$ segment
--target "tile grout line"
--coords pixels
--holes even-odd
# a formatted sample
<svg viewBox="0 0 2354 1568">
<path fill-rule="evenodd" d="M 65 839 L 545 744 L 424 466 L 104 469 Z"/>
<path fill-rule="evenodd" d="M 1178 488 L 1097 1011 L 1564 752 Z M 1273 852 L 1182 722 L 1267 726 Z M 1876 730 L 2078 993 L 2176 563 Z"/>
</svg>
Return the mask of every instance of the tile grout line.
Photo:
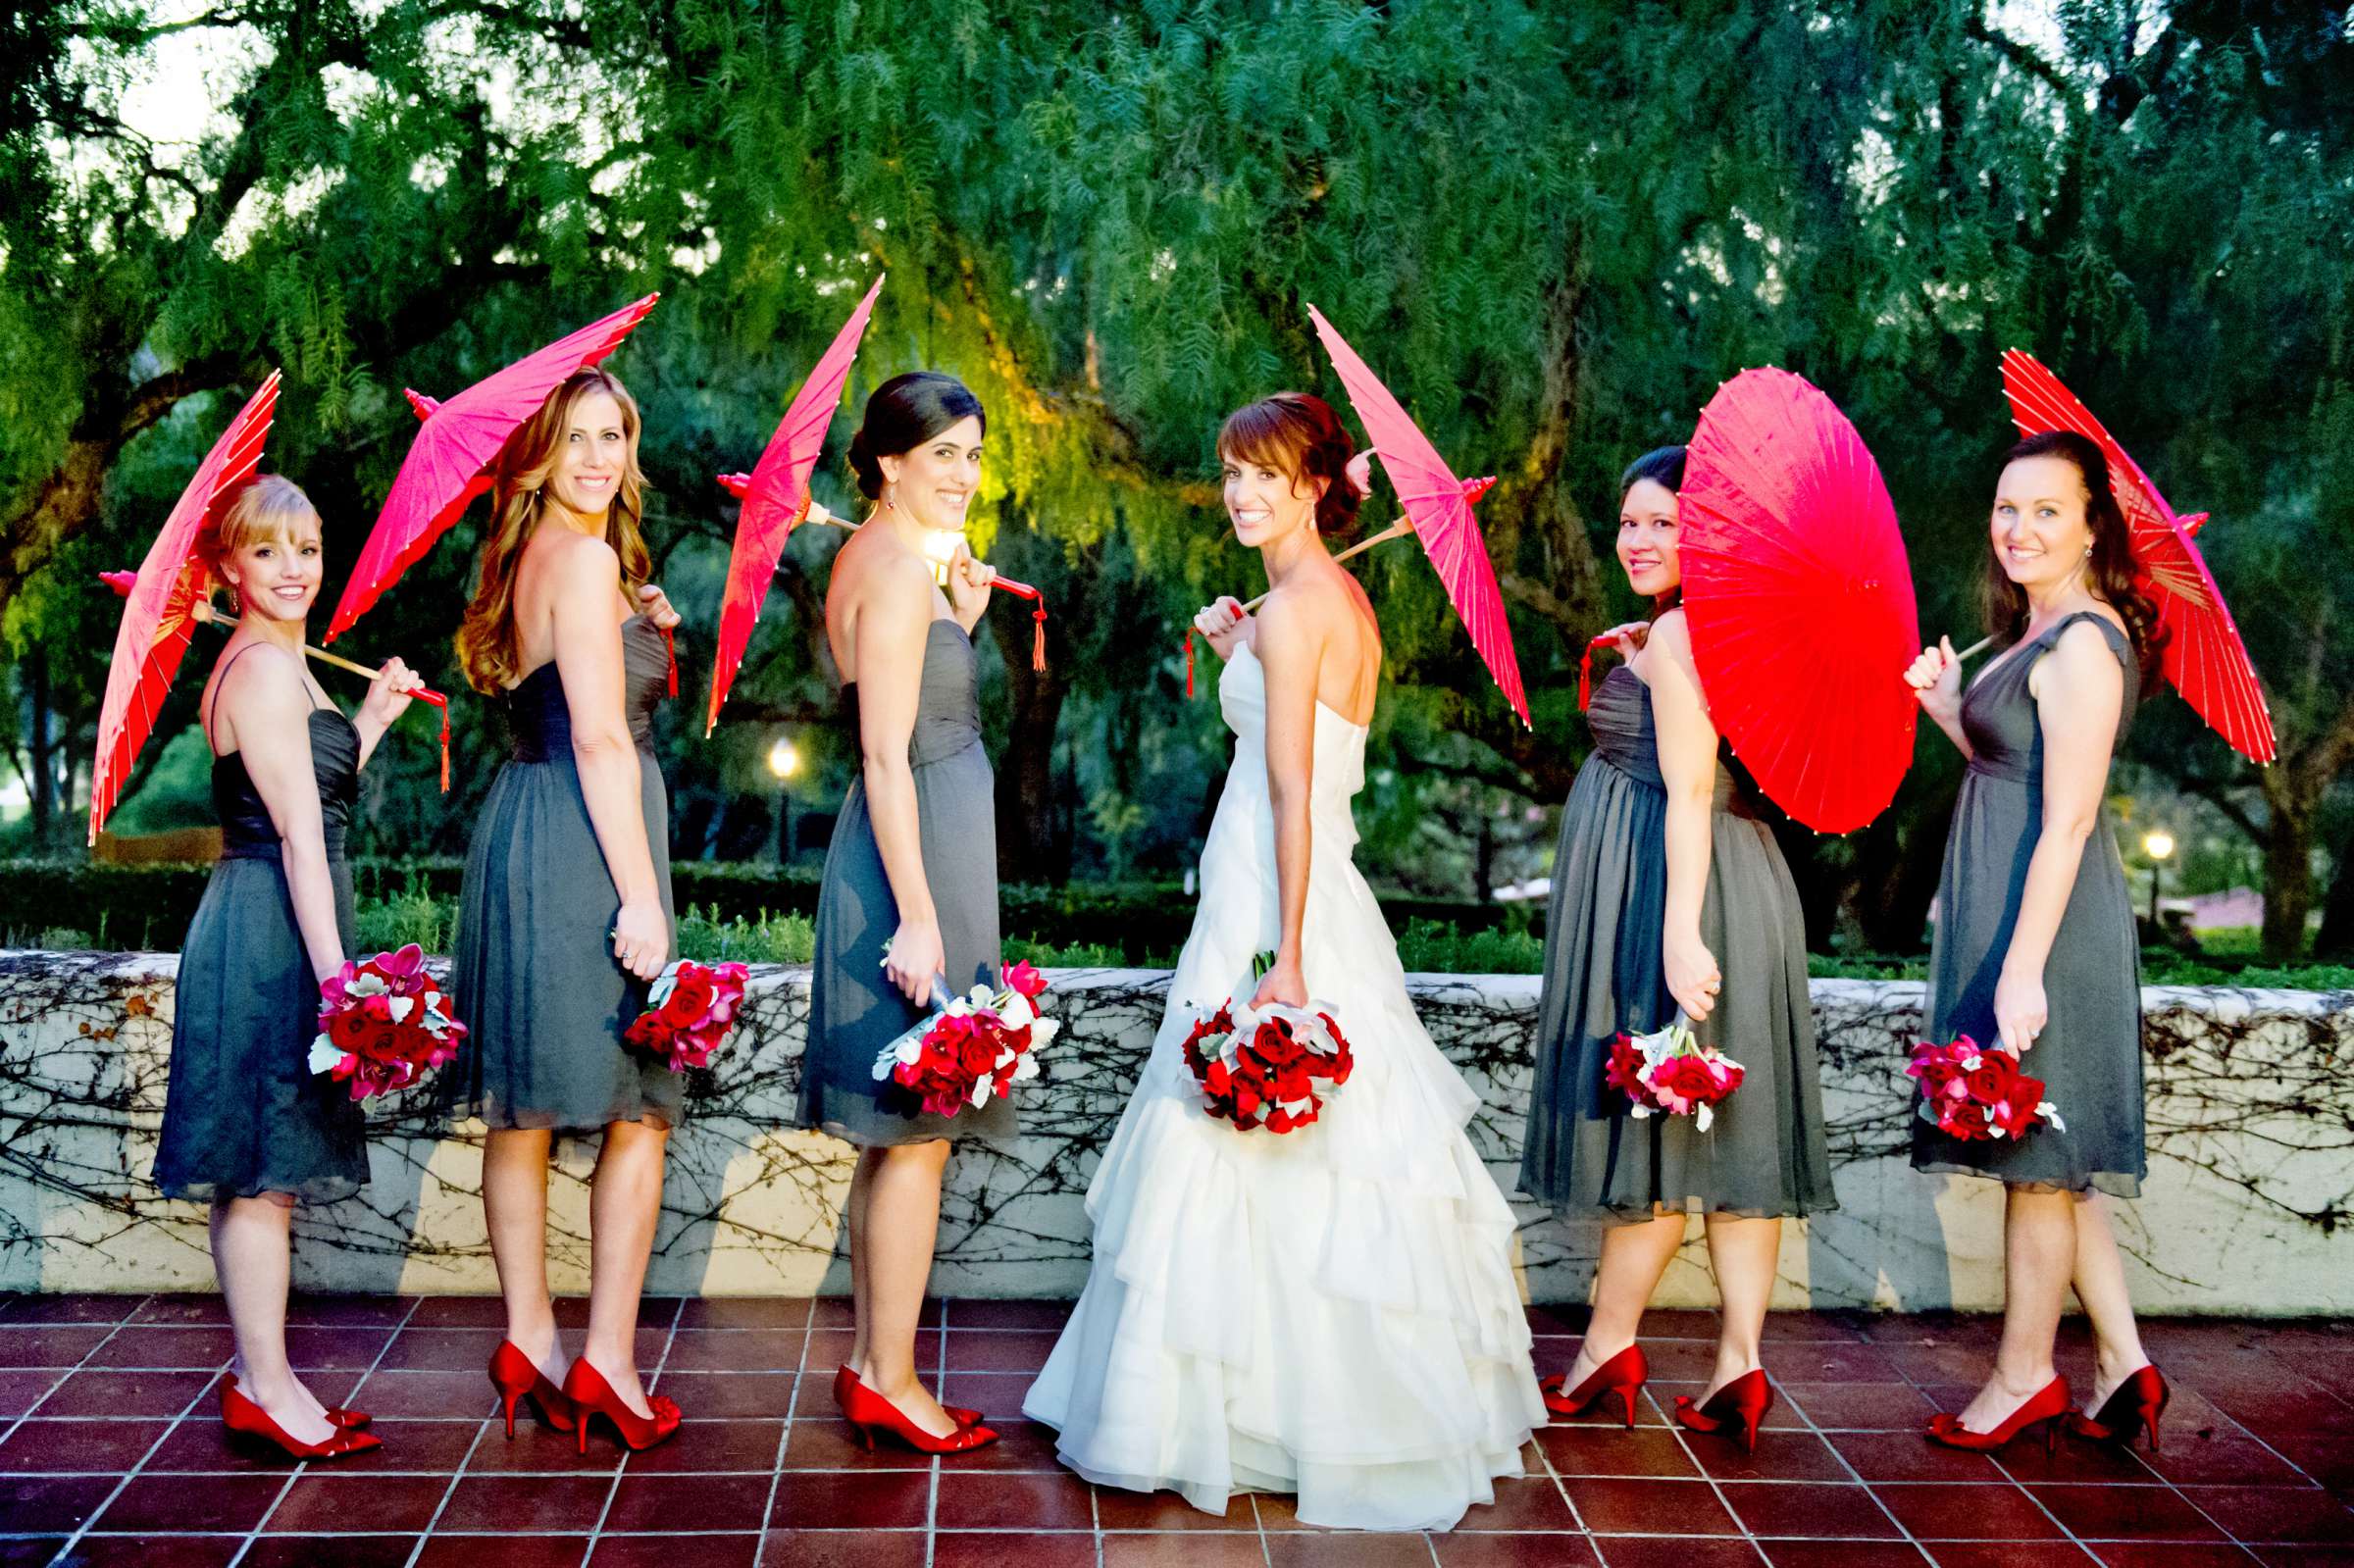
<svg viewBox="0 0 2354 1568">
<path fill-rule="evenodd" d="M 254 1524 L 230 1559 L 230 1568 L 246 1557 L 260 1539 L 267 1524 L 290 1492 L 297 1481 L 309 1472 L 308 1461 L 298 1461 L 276 1495 Z M 357 1401 L 359 1391 L 382 1363 L 408 1318 L 416 1311 L 417 1302 L 413 1301 L 399 1323 L 393 1326 L 367 1368 L 363 1370 L 346 1398 Z"/>
<path fill-rule="evenodd" d="M 1581 1511 L 1567 1490 L 1564 1479 L 1538 1435 L 1558 1424 L 1570 1425 L 1567 1421 L 1558 1422 L 1550 1407 L 1545 1407 L 1545 1425 L 1533 1430 L 1531 1441 L 1537 1451 L 1539 1462 L 1567 1508 L 1573 1524 L 1586 1541 L 1599 1562 L 1601 1558 L 1601 1548 L 1593 1533 L 1584 1522 Z"/>
<path fill-rule="evenodd" d="M 178 1425 L 211 1391 L 220 1377 L 217 1372 L 215 1378 L 198 1390 L 177 1415 L 166 1422 L 162 1431 L 77 1529 L 72 1532 L 53 1561 L 66 1562 L 74 1548 L 90 1531 L 138 1475 L 145 1464 L 169 1438 Z M 85 1355 L 74 1371 L 77 1372 L 87 1367 L 88 1359 L 131 1323 L 136 1312 L 154 1297 L 151 1291 L 139 1297 Z M 43 1399 L 54 1396 L 55 1388 Z M 66 1386 L 62 1380 L 57 1388 Z"/>
<path fill-rule="evenodd" d="M 421 1532 L 405 1563 L 405 1568 L 415 1568 L 441 1518 L 446 1511 L 461 1482 L 466 1476 L 474 1454 L 486 1438 L 492 1418 L 486 1414 L 478 1424 L 476 1434 L 453 1468 L 441 1498 Z M 422 1302 L 421 1296 L 412 1308 L 411 1317 Z M 406 1329 L 408 1321 L 405 1317 L 400 1328 Z M 396 1330 L 394 1340 L 400 1336 Z"/>
<path fill-rule="evenodd" d="M 587 1568 L 602 1533 L 604 1521 L 609 1517 L 634 1454 L 626 1442 L 621 1442 L 617 1430 L 616 1441 L 620 1445 L 620 1457 L 609 1484 L 606 1497 L 588 1531 L 583 1553 L 582 1568 Z M 671 1320 L 665 1332 L 662 1350 L 657 1359 L 652 1387 L 658 1387 L 676 1340 L 680 1319 L 683 1315 L 685 1297 L 674 1297 Z M 637 1353 L 637 1333 L 635 1328 L 631 1340 L 633 1364 Z M 585 1413 L 575 1413 L 584 1430 L 588 1425 Z M 797 1392 L 798 1378 L 796 1373 L 795 1388 Z M 647 1391 L 650 1405 L 651 1388 Z M 641 1293 L 640 1308 L 645 1299 Z M 681 1434 L 674 1434 L 673 1441 Z"/>
<path fill-rule="evenodd" d="M 1869 1483 L 1865 1480 L 1845 1453 L 1817 1425 L 1803 1401 L 1792 1395 L 1787 1400 L 1790 1406 L 1807 1425 L 1807 1429 L 1818 1439 L 1847 1472 L 1866 1491 L 1867 1494 L 1898 1530 L 1903 1541 L 1914 1547 L 1927 1563 L 1934 1565 L 1936 1557 L 1917 1538 L 1901 1518 L 1897 1517 Z"/>
<path fill-rule="evenodd" d="M 1737 1527 L 1740 1539 L 1747 1543 L 1761 1563 L 1770 1568 L 1770 1558 L 1747 1523 L 1731 1506 L 1718 1480 L 1699 1458 L 1689 1440 L 1692 1435 L 1672 1418 L 1671 1409 L 1662 1409 L 1656 1395 L 1646 1387 L 1643 1396 L 1663 1416 L 1669 1434 L 1679 1445 L 1699 1476 L 1710 1486 L 1717 1503 Z"/>
<path fill-rule="evenodd" d="M 943 1456 L 933 1454 L 927 1464 L 927 1505 L 923 1539 L 923 1568 L 934 1568 L 937 1546 L 939 1491 L 943 1467 Z M 939 1346 L 936 1362 L 935 1390 L 945 1390 L 947 1370 L 947 1351 L 951 1302 L 945 1296 L 940 1298 Z M 921 1331 L 921 1315 L 919 1310 L 918 1327 L 919 1336 Z M 1091 1520 L 1093 1512 L 1093 1496 L 1091 1488 Z"/>
<path fill-rule="evenodd" d="M 774 1507 L 784 1472 L 784 1462 L 799 1413 L 801 1394 L 809 1370 L 808 1357 L 814 1339 L 818 1297 L 809 1297 L 802 1327 L 802 1342 L 796 1363 L 793 1387 L 789 1398 L 771 1472 L 767 1497 L 759 1522 L 752 1568 L 763 1568 L 768 1539 L 773 1529 Z"/>
</svg>

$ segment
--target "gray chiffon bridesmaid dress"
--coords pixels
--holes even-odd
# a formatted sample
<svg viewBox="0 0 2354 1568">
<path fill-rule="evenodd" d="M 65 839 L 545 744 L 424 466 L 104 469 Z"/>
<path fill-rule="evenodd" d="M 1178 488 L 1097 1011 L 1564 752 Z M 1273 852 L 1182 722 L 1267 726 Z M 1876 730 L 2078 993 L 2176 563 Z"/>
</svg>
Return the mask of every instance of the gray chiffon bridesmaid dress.
<svg viewBox="0 0 2354 1568">
<path fill-rule="evenodd" d="M 493 1129 L 595 1130 L 612 1123 L 648 1120 L 675 1127 L 680 1121 L 684 1080 L 654 1055 L 624 1046 L 623 1033 L 644 1007 L 646 987 L 615 958 L 610 936 L 621 901 L 590 821 L 572 748 L 572 722 L 558 669 L 552 660 L 530 673 L 505 695 L 514 747 L 484 803 L 463 879 L 452 1003 L 470 1036 L 442 1079 L 453 1116 L 478 1115 Z M 640 802 L 665 918 L 675 927 L 669 873 L 666 788 L 652 750 L 650 721 L 668 685 L 668 645 L 653 622 L 640 614 L 622 624 L 626 714 L 639 752 Z"/>
<path fill-rule="evenodd" d="M 1626 1097 L 1607 1085 L 1605 1066 L 1615 1035 L 1652 1033 L 1677 1015 L 1663 977 L 1662 942 L 1666 889 L 1665 802 L 1649 687 L 1622 665 L 1600 683 L 1587 714 L 1595 744 L 1567 798 L 1554 866 L 1532 1091 L 1519 1186 L 1560 1211 L 1629 1221 L 1648 1219 L 1658 1208 L 1766 1217 L 1805 1215 L 1836 1208 L 1825 1141 L 1799 896 L 1780 851 L 1742 780 L 1719 760 L 1712 811 L 1712 848 L 1700 932 L 1722 974 L 1718 1004 L 1694 1035 L 1743 1065 L 1746 1077 L 1704 1134 L 1688 1116 L 1631 1117 Z"/>
<path fill-rule="evenodd" d="M 852 783 L 837 821 L 823 874 L 816 923 L 811 1007 L 802 1070 L 798 1124 L 868 1147 L 965 1138 L 1010 1138 L 1017 1131 L 1013 1102 L 1002 1098 L 945 1117 L 925 1112 L 896 1084 L 872 1077 L 880 1049 L 928 1015 L 888 982 L 880 965 L 898 925 L 898 912 L 876 841 L 862 780 Z M 953 620 L 938 617 L 928 627 L 916 720 L 909 744 L 924 872 L 937 912 L 945 954 L 945 977 L 951 993 L 999 981 L 999 938 L 993 772 L 983 746 L 978 715 L 978 666 L 971 638 Z M 844 686 L 841 720 L 855 756 L 859 736 L 856 683 Z"/>
<path fill-rule="evenodd" d="M 2048 1023 L 2020 1063 L 2023 1072 L 2043 1081 L 2066 1128 L 2040 1127 L 2019 1139 L 1969 1141 L 1954 1138 L 1915 1116 L 1912 1160 L 1919 1171 L 1985 1176 L 2018 1185 L 2136 1197 L 2146 1169 L 2138 936 L 2111 820 L 2104 804 L 2083 848 L 2075 881 L 2043 970 Z M 2124 672 L 2124 696 L 2115 741 L 2122 746 L 2138 702 L 2141 673 L 2128 637 L 2105 617 L 2087 610 L 2067 617 L 1988 669 L 1965 693 L 1961 717 L 1973 753 L 1955 809 L 1941 873 L 1926 1015 L 1932 1039 L 1943 1043 L 1965 1034 L 1985 1044 L 1997 1041 L 1993 995 L 2012 938 L 2030 861 L 2041 830 L 2043 734 L 2028 673 L 2069 628 L 2081 621 L 2096 624 Z"/>
<path fill-rule="evenodd" d="M 317 1032 L 321 994 L 292 907 L 278 830 L 237 751 L 214 757 L 210 784 L 225 846 L 185 938 L 178 970 L 167 1100 L 152 1178 L 166 1196 L 211 1203 L 280 1191 L 303 1201 L 332 1201 L 360 1191 L 369 1176 L 364 1113 L 344 1085 L 310 1071 L 307 1051 Z M 357 793 L 360 739 L 350 721 L 333 708 L 317 708 L 307 720 L 338 931 L 347 944 L 354 928 L 354 896 L 344 841 Z"/>
</svg>

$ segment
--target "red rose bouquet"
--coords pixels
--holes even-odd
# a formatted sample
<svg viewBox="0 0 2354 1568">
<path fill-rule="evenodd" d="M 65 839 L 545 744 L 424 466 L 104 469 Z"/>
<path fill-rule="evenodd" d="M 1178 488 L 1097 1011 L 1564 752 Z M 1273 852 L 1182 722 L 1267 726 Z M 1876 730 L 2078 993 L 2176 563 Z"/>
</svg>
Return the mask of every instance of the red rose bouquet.
<svg viewBox="0 0 2354 1568">
<path fill-rule="evenodd" d="M 1697 1130 L 1707 1132 L 1713 1125 L 1714 1105 L 1732 1095 L 1746 1076 L 1743 1065 L 1699 1042 L 1681 1018 L 1664 1029 L 1639 1037 L 1620 1033 L 1614 1037 L 1605 1067 L 1606 1083 L 1628 1097 L 1633 1118 L 1642 1119 L 1657 1113 L 1693 1116 Z"/>
<path fill-rule="evenodd" d="M 708 965 L 679 959 L 667 967 L 648 988 L 646 1009 L 624 1032 L 627 1044 L 662 1056 L 673 1073 L 705 1066 L 733 1032 L 748 977 L 748 968 L 740 962 Z"/>
<path fill-rule="evenodd" d="M 976 986 L 969 994 L 945 1000 L 935 1016 L 887 1044 L 874 1061 L 873 1079 L 897 1084 L 929 1113 L 950 1118 L 967 1105 L 977 1108 L 1010 1094 L 1013 1085 L 1036 1077 L 1040 1069 L 1035 1053 L 1058 1033 L 1059 1023 L 1039 1013 L 1034 1000 L 1046 987 L 1045 976 L 1025 961 L 1002 967 L 1003 989 Z"/>
<path fill-rule="evenodd" d="M 1314 1007 L 1303 1009 L 1276 1004 L 1260 1009 L 1233 999 L 1198 1021 L 1183 1043 L 1183 1056 L 1203 1093 L 1206 1112 L 1245 1131 L 1262 1128 L 1281 1135 L 1318 1120 L 1325 1096 L 1349 1080 L 1354 1064 L 1350 1044 L 1329 1011 Z"/>
<path fill-rule="evenodd" d="M 468 1031 L 451 1016 L 448 997 L 425 972 L 422 948 L 413 942 L 396 951 L 346 964 L 321 983 L 320 1032 L 307 1054 L 310 1071 L 348 1083 L 354 1100 L 405 1087 L 452 1058 Z"/>
<path fill-rule="evenodd" d="M 1965 1140 L 2016 1139 L 2045 1124 L 2067 1131 L 2056 1106 L 2045 1097 L 2045 1084 L 2021 1072 L 2019 1058 L 2005 1048 L 1981 1048 L 1970 1037 L 1964 1036 L 1947 1044 L 1917 1043 L 1904 1073 L 1921 1087 L 1920 1116 L 1947 1135 Z"/>
</svg>

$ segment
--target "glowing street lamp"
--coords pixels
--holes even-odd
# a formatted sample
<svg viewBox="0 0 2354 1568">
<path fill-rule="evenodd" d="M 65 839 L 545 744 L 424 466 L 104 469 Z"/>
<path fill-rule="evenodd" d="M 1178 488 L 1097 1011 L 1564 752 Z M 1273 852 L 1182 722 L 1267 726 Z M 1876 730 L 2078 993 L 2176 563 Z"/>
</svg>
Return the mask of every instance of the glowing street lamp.
<svg viewBox="0 0 2354 1568">
<path fill-rule="evenodd" d="M 778 817 L 776 831 L 776 860 L 781 870 L 789 863 L 793 847 L 792 827 L 792 781 L 800 768 L 800 755 L 789 736 L 779 735 L 767 753 L 767 766 L 778 782 Z"/>
<path fill-rule="evenodd" d="M 2141 845 L 2152 863 L 2152 886 L 2150 899 L 2149 922 L 2154 933 L 2160 931 L 2160 896 L 2164 863 L 2173 855 L 2176 846 L 2173 835 L 2162 828 L 2153 830 L 2144 835 Z"/>
</svg>

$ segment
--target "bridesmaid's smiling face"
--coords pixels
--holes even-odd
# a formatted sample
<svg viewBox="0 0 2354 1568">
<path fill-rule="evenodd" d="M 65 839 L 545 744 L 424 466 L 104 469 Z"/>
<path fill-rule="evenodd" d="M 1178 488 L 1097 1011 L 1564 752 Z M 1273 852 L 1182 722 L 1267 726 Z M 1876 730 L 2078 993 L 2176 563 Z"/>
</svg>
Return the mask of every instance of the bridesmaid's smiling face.
<svg viewBox="0 0 2354 1568">
<path fill-rule="evenodd" d="M 323 573 L 322 528 L 315 513 L 307 511 L 284 519 L 279 528 L 251 538 L 221 563 L 222 575 L 236 591 L 242 612 L 280 621 L 305 621 L 320 589 Z"/>
<path fill-rule="evenodd" d="M 2010 581 L 2028 590 L 2060 584 L 2087 568 L 2094 537 L 2087 516 L 2089 497 L 2082 473 L 2065 457 L 2049 454 L 2015 460 L 2003 470 L 1990 517 L 1990 544 L 1997 562 Z"/>
<path fill-rule="evenodd" d="M 887 484 L 885 493 L 896 509 L 926 529 L 940 532 L 958 532 L 966 527 L 970 503 L 980 483 L 983 455 L 983 421 L 968 415 L 903 453 L 885 455 L 877 460 Z"/>
<path fill-rule="evenodd" d="M 1628 488 L 1623 498 L 1615 552 L 1633 589 L 1648 598 L 1657 599 L 1680 587 L 1679 522 L 1677 494 L 1652 479 L 1641 479 Z"/>
<path fill-rule="evenodd" d="M 630 438 L 620 404 L 610 393 L 598 390 L 577 398 L 555 455 L 555 464 L 546 482 L 556 501 L 583 517 L 603 516 L 610 508 L 630 461 Z"/>
</svg>

